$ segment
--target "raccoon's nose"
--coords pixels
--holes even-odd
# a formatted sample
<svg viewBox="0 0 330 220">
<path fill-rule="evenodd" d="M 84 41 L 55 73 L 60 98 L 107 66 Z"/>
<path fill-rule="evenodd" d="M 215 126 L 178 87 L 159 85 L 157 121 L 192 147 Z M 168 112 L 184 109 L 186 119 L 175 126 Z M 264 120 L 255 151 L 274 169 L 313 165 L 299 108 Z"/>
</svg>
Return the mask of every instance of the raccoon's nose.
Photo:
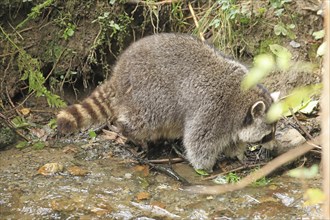
<svg viewBox="0 0 330 220">
<path fill-rule="evenodd" d="M 261 141 L 261 144 L 266 143 L 270 141 L 274 138 L 273 133 L 272 131 L 270 134 L 269 132 L 269 134 L 264 136 Z"/>
</svg>

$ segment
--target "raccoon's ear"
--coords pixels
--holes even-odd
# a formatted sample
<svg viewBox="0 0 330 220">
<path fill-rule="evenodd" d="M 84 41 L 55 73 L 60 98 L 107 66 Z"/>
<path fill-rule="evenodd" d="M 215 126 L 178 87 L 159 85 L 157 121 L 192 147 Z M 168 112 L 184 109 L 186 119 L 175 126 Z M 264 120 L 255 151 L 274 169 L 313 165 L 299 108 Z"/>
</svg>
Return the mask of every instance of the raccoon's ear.
<svg viewBox="0 0 330 220">
<path fill-rule="evenodd" d="M 251 114 L 253 118 L 259 117 L 264 114 L 266 110 L 266 106 L 264 102 L 262 101 L 257 101 L 256 104 L 255 102 L 251 108 Z"/>
<path fill-rule="evenodd" d="M 270 94 L 271 98 L 272 98 L 273 102 L 277 102 L 279 99 L 280 95 L 280 91 L 276 91 L 278 92 L 274 92 Z"/>
</svg>

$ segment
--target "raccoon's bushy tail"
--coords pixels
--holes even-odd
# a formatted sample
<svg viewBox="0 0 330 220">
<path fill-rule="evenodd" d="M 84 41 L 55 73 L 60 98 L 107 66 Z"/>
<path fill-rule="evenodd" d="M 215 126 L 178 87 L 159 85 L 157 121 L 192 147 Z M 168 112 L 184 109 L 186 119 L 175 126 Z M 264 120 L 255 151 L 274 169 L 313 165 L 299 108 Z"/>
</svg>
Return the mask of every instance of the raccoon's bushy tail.
<svg viewBox="0 0 330 220">
<path fill-rule="evenodd" d="M 100 123 L 104 123 L 112 115 L 111 111 L 110 102 L 114 95 L 113 88 L 109 85 L 109 81 L 99 87 L 93 91 L 93 93 L 79 104 L 74 104 L 59 112 L 57 116 L 57 128 L 59 133 L 63 134 L 72 133 L 77 130 L 82 128 L 86 128 L 94 124 Z"/>
</svg>

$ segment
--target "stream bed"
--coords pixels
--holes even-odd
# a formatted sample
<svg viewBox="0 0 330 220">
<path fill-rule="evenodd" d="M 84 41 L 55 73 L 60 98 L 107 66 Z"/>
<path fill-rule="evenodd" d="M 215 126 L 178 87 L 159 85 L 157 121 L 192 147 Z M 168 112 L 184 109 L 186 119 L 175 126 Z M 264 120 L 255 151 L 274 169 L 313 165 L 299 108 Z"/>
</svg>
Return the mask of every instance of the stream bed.
<svg viewBox="0 0 330 220">
<path fill-rule="evenodd" d="M 195 195 L 184 191 L 181 183 L 165 175 L 133 161 L 127 153 L 117 146 L 102 142 L 68 143 L 58 143 L 40 150 L 35 150 L 30 147 L 20 150 L 14 147 L 0 152 L 0 219 L 159 219 L 320 219 L 322 214 L 320 205 L 310 206 L 304 205 L 303 195 L 307 188 L 321 188 L 321 178 L 302 181 L 284 175 L 272 178 L 272 180 L 268 185 L 260 187 L 252 186 L 239 191 L 218 195 Z M 193 184 L 211 184 L 210 180 L 206 181 L 196 174 L 188 163 L 181 163 L 173 164 L 174 170 Z M 46 175 L 42 172 L 45 165 L 50 163 L 60 164 L 61 168 L 58 172 L 52 175 Z"/>
</svg>

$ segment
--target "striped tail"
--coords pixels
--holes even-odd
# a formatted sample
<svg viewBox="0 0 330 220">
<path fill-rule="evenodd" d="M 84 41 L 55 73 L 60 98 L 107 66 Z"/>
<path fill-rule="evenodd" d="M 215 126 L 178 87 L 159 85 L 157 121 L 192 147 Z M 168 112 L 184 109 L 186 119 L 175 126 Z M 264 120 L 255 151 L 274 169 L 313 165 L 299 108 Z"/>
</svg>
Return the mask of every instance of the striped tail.
<svg viewBox="0 0 330 220">
<path fill-rule="evenodd" d="M 108 82 L 93 90 L 93 93 L 79 104 L 74 104 L 59 112 L 57 116 L 57 128 L 59 133 L 64 134 L 72 133 L 77 130 L 83 128 L 87 128 L 94 124 L 98 124 L 105 123 L 111 115 L 110 101 L 114 95 L 113 91 L 111 87 Z"/>
</svg>

